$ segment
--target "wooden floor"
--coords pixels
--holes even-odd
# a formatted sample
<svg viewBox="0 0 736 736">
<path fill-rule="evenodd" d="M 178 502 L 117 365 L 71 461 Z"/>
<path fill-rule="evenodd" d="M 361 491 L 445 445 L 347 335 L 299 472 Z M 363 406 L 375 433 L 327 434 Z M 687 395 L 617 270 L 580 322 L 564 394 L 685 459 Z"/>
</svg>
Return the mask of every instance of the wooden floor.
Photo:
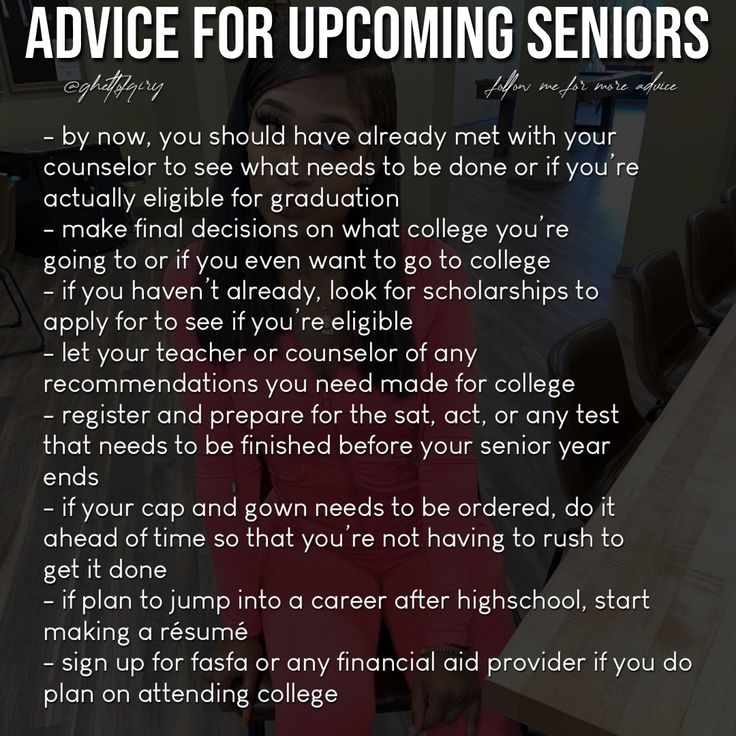
<svg viewBox="0 0 736 736">
<path fill-rule="evenodd" d="M 0 734 L 11 736 L 74 736 L 144 734 L 154 736 L 242 733 L 232 716 L 222 716 L 210 707 L 174 706 L 147 709 L 133 721 L 130 707 L 73 705 L 43 707 L 43 690 L 59 683 L 59 668 L 42 668 L 42 663 L 76 650 L 90 658 L 112 651 L 107 643 L 57 646 L 43 640 L 43 626 L 65 625 L 66 615 L 59 605 L 45 606 L 43 600 L 59 598 L 61 586 L 85 592 L 86 583 L 69 581 L 50 590 L 43 582 L 43 565 L 73 559 L 70 550 L 56 552 L 43 548 L 43 536 L 57 528 L 60 514 L 43 513 L 44 506 L 59 506 L 61 495 L 74 495 L 74 490 L 47 489 L 42 482 L 44 472 L 79 468 L 78 459 L 42 455 L 42 437 L 57 425 L 43 415 L 82 405 L 82 398 L 43 395 L 43 377 L 64 374 L 54 360 L 34 355 L 0 361 L 0 686 Z M 577 276 L 601 289 L 597 302 L 556 304 L 546 307 L 510 303 L 482 305 L 476 311 L 481 374 L 491 377 L 514 376 L 526 370 L 546 376 L 545 358 L 552 343 L 579 324 L 601 317 L 611 317 L 619 328 L 637 402 L 644 408 L 651 401 L 633 375 L 628 283 L 613 277 L 621 246 L 632 185 L 621 180 L 587 179 L 559 189 L 525 189 L 490 180 L 455 180 L 451 194 L 451 220 L 458 222 L 534 221 L 543 213 L 547 220 L 570 224 L 571 238 L 548 247 L 554 266 L 543 278 L 550 283 L 568 283 Z M 192 465 L 171 455 L 151 458 L 99 458 L 92 462 L 105 478 L 93 495 L 97 500 L 192 499 Z M 480 466 L 482 491 L 509 501 L 541 500 L 549 493 L 558 512 L 563 502 L 551 458 L 485 459 Z M 171 587 L 200 593 L 211 589 L 211 570 L 207 553 L 161 551 L 157 556 L 170 570 Z M 58 290 L 59 278 L 43 275 L 38 261 L 18 256 L 12 267 L 37 315 L 46 316 L 62 309 L 57 295 L 43 296 L 45 290 Z M 507 554 L 508 574 L 513 588 L 526 591 L 541 583 L 550 552 L 537 548 Z M 621 109 L 616 120 L 621 133 L 616 153 L 636 159 L 643 119 L 640 108 Z M 90 616 L 91 621 L 157 625 L 168 620 L 164 611 L 144 614 L 108 613 Z M 543 401 L 485 395 L 480 399 L 486 413 L 502 408 L 548 407 Z M 125 655 L 148 657 L 159 648 L 171 656 L 186 656 L 190 646 L 133 642 Z M 405 734 L 407 719 L 403 716 L 378 719 L 375 734 Z M 127 677 L 111 672 L 99 676 L 97 688 L 122 686 Z M 131 376 L 150 375 L 161 368 L 146 363 L 124 369 Z M 133 438 L 133 430 L 100 430 L 98 437 Z M 63 678 L 70 687 L 89 687 L 89 681 L 71 672 Z M 0 334 L 0 351 L 20 338 L 17 330 Z M 548 428 L 520 428 L 531 439 L 547 439 Z M 134 593 L 138 585 L 112 584 L 110 593 Z M 141 527 L 141 519 L 128 519 L 119 524 L 123 532 Z M 150 552 L 127 552 L 131 562 L 150 561 Z M 162 405 L 165 398 L 152 396 L 142 401 L 142 409 Z M 187 672 L 166 679 L 174 686 L 187 686 Z M 510 438 L 516 432 L 489 428 L 489 437 Z M 211 619 L 194 612 L 181 622 L 203 623 Z M 7 315 L 5 295 L 0 293 L 0 324 Z M 120 555 L 104 551 L 98 555 L 105 565 Z M 155 336 L 135 335 L 135 343 L 153 344 Z M 528 521 L 523 530 L 542 531 L 541 522 Z M 83 377 L 97 372 L 80 364 L 75 371 Z M 518 243 L 518 252 L 534 252 L 535 244 Z M 78 532 L 83 526 L 77 519 L 63 527 Z M 140 280 L 159 278 L 142 270 L 134 275 Z M 94 520 L 84 531 L 102 530 L 103 524 Z M 67 427 L 63 436 L 68 440 L 80 435 Z M 59 348 L 58 338 L 49 340 L 49 351 Z M 65 274 L 89 283 L 95 277 Z M 152 675 L 142 674 L 140 682 L 151 682 Z M 187 522 L 180 529 L 193 529 L 195 524 Z"/>
</svg>

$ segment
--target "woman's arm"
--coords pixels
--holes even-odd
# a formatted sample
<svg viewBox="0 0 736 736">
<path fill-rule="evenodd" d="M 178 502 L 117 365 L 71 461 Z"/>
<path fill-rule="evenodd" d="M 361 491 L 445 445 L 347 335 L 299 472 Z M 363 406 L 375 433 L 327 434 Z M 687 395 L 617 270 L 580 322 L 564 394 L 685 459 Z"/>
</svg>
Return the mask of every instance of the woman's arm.
<svg viewBox="0 0 736 736">
<path fill-rule="evenodd" d="M 259 457 L 241 454 L 238 442 L 233 439 L 229 424 L 222 424 L 211 430 L 201 425 L 192 425 L 193 438 L 197 444 L 195 463 L 195 490 L 198 501 L 207 504 L 226 504 L 237 494 L 237 517 L 208 514 L 204 516 L 203 523 L 210 545 L 218 592 L 229 597 L 231 606 L 222 616 L 223 623 L 233 626 L 244 625 L 251 636 L 261 633 L 260 614 L 256 611 L 238 611 L 237 598 L 240 589 L 247 593 L 257 594 L 260 586 L 257 551 L 243 546 L 218 548 L 213 543 L 215 534 L 235 534 L 242 540 L 248 525 L 241 516 L 243 503 L 260 501 L 261 466 Z M 169 339 L 171 346 L 178 349 L 199 347 L 197 333 L 186 329 L 185 321 L 192 313 L 192 301 L 170 300 L 165 304 L 166 314 L 177 319 L 178 327 L 170 332 Z M 201 404 L 203 423 L 207 423 L 209 413 L 215 410 L 225 411 L 234 407 L 230 393 L 186 393 L 185 406 L 190 412 Z M 188 362 L 181 360 L 177 364 L 180 374 L 185 373 L 190 377 L 199 377 L 215 373 L 222 376 L 226 368 L 207 362 Z M 195 278 L 194 267 L 178 271 L 172 262 L 165 272 L 164 282 L 167 287 L 193 285 Z M 234 454 L 223 453 L 207 454 L 205 444 L 207 435 L 221 446 L 226 440 L 234 443 Z M 198 248 L 190 245 L 194 255 Z"/>
</svg>

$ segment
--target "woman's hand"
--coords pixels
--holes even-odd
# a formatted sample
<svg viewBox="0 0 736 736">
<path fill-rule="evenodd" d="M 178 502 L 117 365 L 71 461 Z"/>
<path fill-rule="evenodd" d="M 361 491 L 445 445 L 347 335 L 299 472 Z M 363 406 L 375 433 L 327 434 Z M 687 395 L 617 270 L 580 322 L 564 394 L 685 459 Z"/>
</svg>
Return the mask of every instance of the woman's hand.
<svg viewBox="0 0 736 736">
<path fill-rule="evenodd" d="M 467 721 L 466 736 L 472 736 L 476 733 L 480 709 L 480 685 L 477 673 L 466 671 L 448 671 L 443 665 L 448 657 L 453 658 L 457 655 L 436 653 L 436 667 L 434 671 L 417 673 L 413 681 L 411 703 L 413 724 L 409 732 L 409 736 L 415 736 L 442 723 L 448 724 L 457 720 L 463 713 L 467 713 Z M 462 652 L 458 650 L 458 656 L 462 656 Z"/>
<path fill-rule="evenodd" d="M 258 685 L 259 674 L 256 668 L 256 660 L 264 654 L 263 642 L 260 636 L 248 638 L 244 641 L 226 641 L 219 643 L 213 652 L 212 657 L 227 657 L 228 653 L 232 651 L 234 658 L 243 658 L 247 663 L 245 670 L 238 670 L 234 669 L 227 671 L 206 673 L 206 678 L 209 682 L 217 684 L 222 689 L 247 689 L 249 706 L 242 711 L 242 722 L 247 725 L 250 721 L 251 709 L 254 694 Z M 236 711 L 236 704 L 229 702 L 221 702 L 219 706 L 222 711 Z"/>
</svg>

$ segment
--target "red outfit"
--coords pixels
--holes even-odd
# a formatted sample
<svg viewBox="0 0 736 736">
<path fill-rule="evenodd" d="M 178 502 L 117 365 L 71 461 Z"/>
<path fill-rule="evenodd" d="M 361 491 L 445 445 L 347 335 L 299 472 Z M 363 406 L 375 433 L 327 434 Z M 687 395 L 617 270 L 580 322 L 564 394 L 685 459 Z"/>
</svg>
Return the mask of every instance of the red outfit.
<svg viewBox="0 0 736 736">
<path fill-rule="evenodd" d="M 323 440 L 331 434 L 333 453 L 328 456 L 295 454 L 266 457 L 272 488 L 269 501 L 382 501 L 387 511 L 383 518 L 296 518 L 268 520 L 261 528 L 306 531 L 371 531 L 379 542 L 372 548 L 344 548 L 315 551 L 237 548 L 211 549 L 220 593 L 230 595 L 232 604 L 224 619 L 233 625 L 243 622 L 252 635 L 263 631 L 270 656 L 334 656 L 347 649 L 354 656 L 374 657 L 381 611 L 292 611 L 238 611 L 236 604 L 238 592 L 257 593 L 260 589 L 288 600 L 289 595 L 353 592 L 360 595 L 409 593 L 418 587 L 435 596 L 449 595 L 449 606 L 437 611 L 399 611 L 390 605 L 382 611 L 399 656 L 427 645 L 449 643 L 474 647 L 483 656 L 497 656 L 514 628 L 510 614 L 498 611 L 490 617 L 454 607 L 458 589 L 488 593 L 494 588 L 505 593 L 502 557 L 485 548 L 383 548 L 380 543 L 384 531 L 407 532 L 425 522 L 437 534 L 492 531 L 485 517 L 436 516 L 421 522 L 422 496 L 433 504 L 477 501 L 477 467 L 473 451 L 460 455 L 432 453 L 425 461 L 414 455 L 341 456 L 335 451 L 340 433 L 353 442 L 376 435 L 382 440 L 445 441 L 473 440 L 473 426 L 444 421 L 447 410 L 473 410 L 474 395 L 457 391 L 455 380 L 460 371 L 471 377 L 475 371 L 435 357 L 434 348 L 473 348 L 472 315 L 467 300 L 423 300 L 422 286 L 465 282 L 465 272 L 440 269 L 438 255 L 444 244 L 435 240 L 405 238 L 401 242 L 406 253 L 431 256 L 434 266 L 407 278 L 407 285 L 416 287 L 408 303 L 417 348 L 427 342 L 427 359 L 419 365 L 419 375 L 447 379 L 448 391 L 397 397 L 379 392 L 315 394 L 315 373 L 308 363 L 287 361 L 286 350 L 299 347 L 292 332 L 283 333 L 276 342 L 280 349 L 274 361 L 260 363 L 250 358 L 231 364 L 179 363 L 189 377 L 209 372 L 232 378 L 256 378 L 264 389 L 253 393 L 188 395 L 189 409 L 201 403 L 206 416 L 213 409 L 302 409 L 306 418 L 302 424 L 263 426 L 254 431 L 259 439 Z M 240 452 L 240 438 L 249 431 L 238 423 L 208 431 L 205 427 L 193 427 L 200 448 L 196 468 L 196 490 L 200 501 L 232 501 L 234 480 L 239 503 L 259 501 L 261 482 L 260 457 Z M 280 707 L 277 719 L 279 733 L 361 734 L 364 722 L 369 732 L 373 714 L 372 675 L 349 675 L 356 687 L 345 688 L 346 676 L 332 670 L 324 677 L 273 671 L 272 680 L 295 681 L 301 686 L 328 687 L 337 684 L 342 698 L 323 713 L 301 706 Z M 170 301 L 167 312 L 180 321 L 170 340 L 175 348 L 199 347 L 196 333 L 185 328 L 185 318 L 193 313 L 190 301 Z M 241 518 L 213 517 L 204 520 L 208 533 L 233 533 L 242 537 L 249 524 Z M 484 709 L 478 735 L 518 733 L 518 728 L 496 714 Z M 307 393 L 276 393 L 270 400 L 265 389 L 265 378 L 289 378 L 306 381 Z M 358 403 L 373 412 L 384 410 L 389 419 L 381 425 L 352 424 L 348 409 Z M 166 270 L 166 286 L 194 284 L 199 246 L 195 244 L 187 271 Z M 429 425 L 401 424 L 393 418 L 396 410 L 418 409 L 426 405 L 434 422 Z M 314 404 L 343 412 L 337 425 L 313 425 L 310 412 Z M 203 452 L 205 434 L 221 442 L 230 439 L 236 449 L 232 455 L 208 455 Z M 395 518 L 389 509 L 392 497 L 415 504 L 416 514 L 410 518 Z M 356 365 L 336 365 L 332 378 L 361 378 Z M 465 733 L 462 717 L 455 725 L 436 729 L 433 733 Z M 325 730 L 328 720 L 336 730 Z"/>
</svg>

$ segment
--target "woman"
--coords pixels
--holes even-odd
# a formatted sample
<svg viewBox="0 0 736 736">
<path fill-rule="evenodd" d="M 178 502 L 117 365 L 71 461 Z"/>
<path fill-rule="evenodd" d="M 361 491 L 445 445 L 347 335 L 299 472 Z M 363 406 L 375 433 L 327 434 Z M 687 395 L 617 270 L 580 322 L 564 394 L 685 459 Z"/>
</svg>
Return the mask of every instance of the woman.
<svg viewBox="0 0 736 736">
<path fill-rule="evenodd" d="M 384 532 L 409 535 L 414 528 L 440 535 L 491 530 L 485 519 L 439 514 L 422 520 L 423 498 L 435 506 L 477 500 L 477 470 L 472 449 L 472 425 L 452 423 L 447 411 L 473 410 L 474 396 L 459 389 L 458 374 L 472 375 L 472 370 L 443 360 L 436 348 L 472 348 L 472 320 L 467 302 L 423 300 L 422 287 L 463 282 L 464 273 L 439 268 L 440 241 L 412 239 L 391 228 L 398 219 L 398 181 L 390 165 L 399 160 L 397 147 L 360 145 L 361 131 L 395 131 L 397 124 L 396 92 L 390 65 L 377 59 L 352 60 L 336 40 L 329 59 L 296 61 L 289 56 L 284 27 L 274 34 L 274 60 L 249 62 L 237 92 L 227 129 L 250 134 L 247 148 L 225 145 L 221 162 L 232 164 L 233 176 L 219 178 L 218 188 L 228 202 L 246 206 L 214 209 L 210 220 L 219 227 L 236 221 L 260 226 L 255 238 L 212 238 L 190 247 L 189 269 L 167 271 L 167 285 L 203 286 L 202 299 L 169 303 L 169 312 L 179 322 L 170 339 L 175 347 L 245 348 L 241 360 L 219 363 L 180 363 L 181 371 L 243 379 L 246 392 L 189 395 L 188 404 L 211 411 L 280 409 L 291 413 L 285 422 L 251 430 L 234 420 L 211 431 L 198 425 L 197 492 L 202 501 L 224 503 L 236 492 L 239 505 L 258 502 L 265 479 L 270 501 L 382 505 L 384 513 L 261 519 L 261 532 L 333 532 L 345 535 L 324 549 L 237 546 L 211 549 L 219 588 L 232 602 L 224 621 L 248 628 L 248 639 L 225 647 L 252 663 L 267 648 L 269 657 L 330 657 L 325 673 L 295 673 L 276 666 L 271 674 L 273 684 L 339 690 L 338 701 L 318 710 L 302 703 L 277 706 L 277 734 L 370 734 L 374 713 L 373 673 L 341 671 L 336 662 L 341 651 L 365 660 L 375 656 L 381 618 L 385 620 L 398 656 L 435 655 L 435 671 L 407 673 L 412 692 L 412 728 L 415 733 L 504 735 L 518 732 L 518 727 L 478 703 L 485 657 L 498 655 L 514 626 L 507 612 L 484 616 L 456 604 L 457 591 L 505 592 L 502 558 L 486 549 L 383 545 Z M 339 610 L 237 609 L 238 595 L 262 591 L 281 600 L 325 594 L 386 596 L 381 607 Z M 364 334 L 347 330 L 339 316 L 371 317 L 376 311 L 396 317 L 392 328 Z M 240 518 L 210 516 L 205 522 L 209 535 L 233 533 L 244 540 L 250 524 Z M 325 442 L 330 439 L 329 453 L 283 452 L 269 442 Z M 395 599 L 419 589 L 444 604 L 400 610 Z M 390 454 L 338 451 L 372 439 L 394 444 Z M 239 676 L 252 693 L 258 681 L 252 666 L 245 672 L 224 672 L 216 681 L 230 687 Z M 239 263 L 236 269 L 197 268 L 195 256 L 219 256 Z M 224 329 L 185 329 L 186 317 L 219 318 Z M 228 287 L 245 287 L 265 287 L 256 299 L 227 298 Z M 302 207 L 298 195 L 311 202 L 318 192 L 339 200 L 335 207 Z M 351 349 L 352 362 L 322 360 L 322 349 Z M 346 235 L 343 225 L 370 224 L 381 237 Z M 212 442 L 233 442 L 234 453 L 205 453 L 206 434 Z M 438 389 L 427 394 L 413 390 L 412 378 L 431 378 Z M 455 664 L 476 651 L 481 656 L 479 674 Z M 450 442 L 465 449 L 455 455 L 433 450 L 435 442 Z M 268 381 L 289 380 L 296 390 L 267 392 Z M 259 175 L 246 176 L 240 163 L 266 161 Z M 260 318 L 275 318 L 283 329 L 255 331 Z M 308 257 L 331 256 L 330 268 L 312 268 Z M 324 237 L 304 237 L 308 226 L 322 226 Z M 307 142 L 294 136 L 294 127 L 317 134 Z M 350 287 L 350 299 L 333 294 L 335 284 Z M 406 515 L 391 513 L 393 500 L 405 504 Z M 328 378 L 331 390 L 317 394 L 318 380 Z M 293 204 L 275 212 L 270 203 L 286 199 Z M 275 449 L 259 455 L 256 439 Z M 425 269 L 404 268 L 422 256 Z M 350 206 L 350 194 L 372 195 Z M 270 361 L 258 360 L 259 350 L 272 350 Z M 291 299 L 282 299 L 278 286 L 290 288 Z M 314 405 L 325 413 L 313 422 Z M 282 135 L 284 144 L 264 145 Z M 304 421 L 294 420 L 295 410 L 303 411 Z M 258 256 L 246 268 L 245 255 Z M 341 166 L 345 176 L 328 175 Z M 361 262 L 342 258 L 364 254 Z M 307 161 L 321 165 L 307 172 Z"/>
</svg>

